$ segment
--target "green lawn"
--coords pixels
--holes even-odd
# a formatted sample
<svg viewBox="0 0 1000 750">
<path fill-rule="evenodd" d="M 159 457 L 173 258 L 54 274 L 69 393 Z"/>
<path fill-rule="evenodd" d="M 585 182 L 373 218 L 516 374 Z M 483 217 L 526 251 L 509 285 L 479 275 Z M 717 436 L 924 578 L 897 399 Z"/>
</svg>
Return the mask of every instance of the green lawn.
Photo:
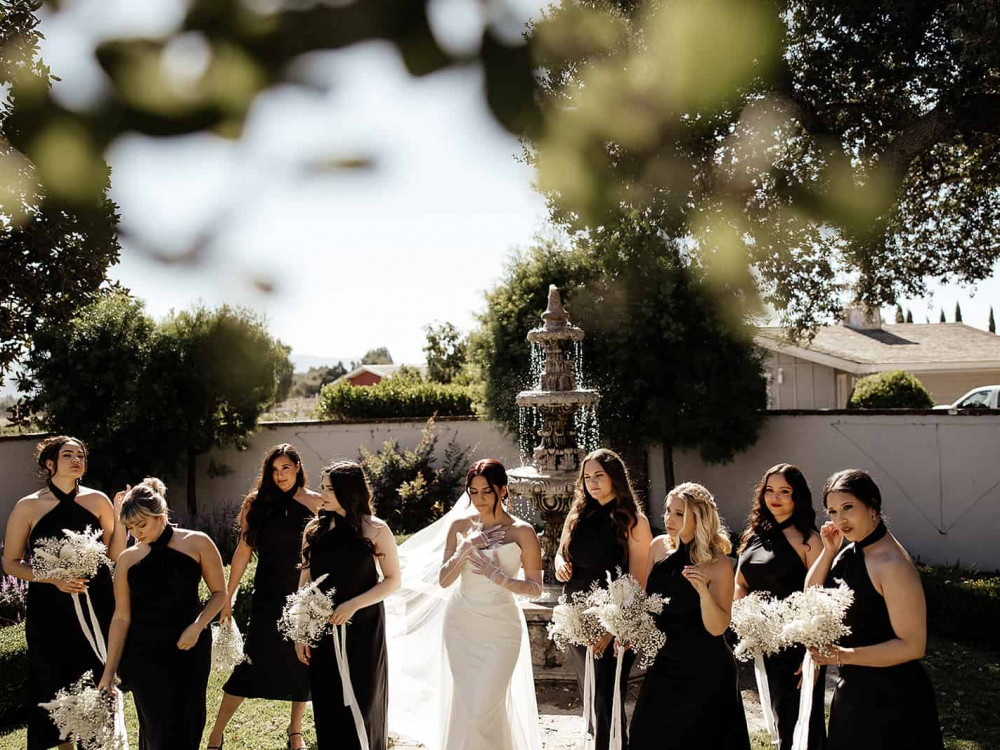
<svg viewBox="0 0 1000 750">
<path fill-rule="evenodd" d="M 996 708 L 1000 703 L 1000 652 L 974 648 L 950 640 L 935 638 L 930 642 L 925 663 L 934 683 L 948 750 L 989 750 L 1000 747 L 1000 719 Z M 245 703 L 231 723 L 227 733 L 226 750 L 279 750 L 285 747 L 285 733 L 288 719 L 289 703 L 254 700 Z M 206 738 L 221 698 L 221 687 L 227 675 L 213 673 L 208 690 L 208 722 Z M 0 750 L 21 750 L 27 745 L 24 727 L 0 732 Z M 137 747 L 137 725 L 134 708 L 130 698 L 126 697 L 127 720 L 132 748 Z M 305 741 L 315 747 L 311 710 L 307 710 L 304 725 Z M 766 733 L 758 733 L 753 738 L 753 750 L 771 750 Z"/>
<path fill-rule="evenodd" d="M 286 736 L 290 707 L 290 703 L 277 701 L 252 700 L 244 702 L 230 724 L 226 732 L 225 750 L 283 750 L 286 746 Z M 204 738 L 206 744 L 222 695 L 222 686 L 229 675 L 213 672 L 208 686 L 208 718 Z M 15 730 L 0 734 L 0 750 L 23 750 L 26 746 L 26 730 L 22 727 Z M 134 705 L 129 694 L 125 696 L 126 720 L 131 748 L 138 748 L 138 726 Z M 315 736 L 311 709 L 307 709 L 303 724 L 304 741 L 311 747 L 315 748 Z"/>
</svg>

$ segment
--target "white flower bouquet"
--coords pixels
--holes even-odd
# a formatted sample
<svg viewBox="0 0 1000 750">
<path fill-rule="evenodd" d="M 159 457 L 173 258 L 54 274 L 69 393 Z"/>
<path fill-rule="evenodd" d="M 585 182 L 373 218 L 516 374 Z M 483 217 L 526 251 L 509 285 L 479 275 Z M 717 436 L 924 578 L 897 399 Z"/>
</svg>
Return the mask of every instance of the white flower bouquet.
<svg viewBox="0 0 1000 750">
<path fill-rule="evenodd" d="M 824 651 L 852 632 L 844 621 L 848 610 L 853 602 L 854 592 L 841 580 L 837 588 L 809 587 L 804 591 L 794 593 L 784 600 L 782 639 L 788 645 L 798 644 Z M 799 713 L 793 736 L 792 750 L 806 750 L 808 743 L 808 731 L 812 705 L 812 696 L 815 679 L 815 671 L 811 654 L 807 651 L 803 661 Z"/>
<path fill-rule="evenodd" d="M 604 636 L 605 630 L 596 614 L 588 610 L 590 606 L 588 602 L 589 592 L 575 592 L 569 597 L 562 594 L 552 612 L 552 619 L 547 628 L 548 636 L 561 652 L 571 645 L 586 646 Z"/>
<path fill-rule="evenodd" d="M 619 567 L 617 578 L 613 579 L 609 571 L 607 588 L 592 588 L 588 595 L 588 608 L 584 613 L 596 616 L 604 630 L 613 635 L 620 644 L 627 645 L 635 651 L 641 667 L 649 666 L 666 640 L 665 634 L 657 627 L 654 615 L 660 614 L 669 598 L 647 593 L 633 576 L 623 573 Z"/>
<path fill-rule="evenodd" d="M 775 747 L 780 747 L 780 734 L 770 695 L 768 679 L 763 658 L 778 652 L 787 645 L 782 635 L 786 608 L 783 600 L 775 600 L 768 593 L 752 592 L 746 596 L 733 602 L 731 613 L 731 626 L 740 639 L 734 650 L 735 657 L 742 661 L 753 661 L 758 693 L 767 730 Z"/>
<path fill-rule="evenodd" d="M 212 630 L 213 641 L 212 645 L 211 668 L 216 671 L 227 673 L 232 671 L 238 665 L 249 660 L 244 651 L 244 640 L 234 620 L 231 616 L 225 623 L 213 625 Z"/>
<path fill-rule="evenodd" d="M 124 735 L 123 719 L 116 729 L 116 716 L 120 700 L 98 690 L 94 683 L 92 671 L 88 671 L 75 683 L 68 688 L 59 690 L 52 701 L 38 704 L 46 710 L 59 731 L 61 740 L 75 741 L 82 750 L 127 750 L 128 745 Z"/>
<path fill-rule="evenodd" d="M 111 562 L 107 555 L 107 550 L 102 540 L 103 532 L 100 528 L 95 530 L 88 526 L 83 533 L 63 529 L 64 537 L 48 537 L 38 540 L 33 548 L 32 557 L 32 572 L 36 578 L 52 580 L 71 580 L 77 578 L 92 578 L 102 565 L 111 566 Z"/>
<path fill-rule="evenodd" d="M 334 588 L 324 593 L 319 586 L 327 577 L 326 573 L 311 583 L 300 588 L 288 597 L 277 627 L 287 640 L 314 647 L 332 628 L 330 620 L 335 608 L 334 599 Z"/>
<path fill-rule="evenodd" d="M 654 615 L 661 613 L 665 604 L 670 600 L 666 597 L 647 593 L 635 578 L 618 568 L 616 579 L 608 572 L 608 588 L 593 587 L 588 594 L 588 607 L 584 613 L 595 615 L 605 631 L 614 636 L 620 645 L 629 647 L 635 651 L 640 665 L 646 667 L 651 663 L 666 640 L 665 634 L 657 627 Z M 621 725 L 622 707 L 620 690 L 614 690 L 609 744 L 610 750 L 620 750 L 622 746 Z M 615 685 L 620 684 L 623 665 L 624 650 L 620 650 L 617 656 Z"/>
<path fill-rule="evenodd" d="M 48 537 L 37 540 L 32 553 L 32 572 L 37 580 L 71 580 L 77 578 L 91 579 L 103 565 L 111 567 L 112 563 L 107 554 L 107 549 L 102 540 L 103 531 L 87 526 L 84 533 L 63 529 L 64 537 Z M 88 592 L 71 594 L 78 621 L 87 640 L 98 659 L 104 664 L 107 659 L 107 647 L 101 627 Z M 84 615 L 80 597 L 87 603 L 89 621 Z"/>
<path fill-rule="evenodd" d="M 752 592 L 744 597 L 733 602 L 731 614 L 731 627 L 740 639 L 734 650 L 735 657 L 742 661 L 749 661 L 764 656 L 775 654 L 787 645 L 783 637 L 785 608 L 783 600 L 775 600 L 768 593 Z"/>
</svg>

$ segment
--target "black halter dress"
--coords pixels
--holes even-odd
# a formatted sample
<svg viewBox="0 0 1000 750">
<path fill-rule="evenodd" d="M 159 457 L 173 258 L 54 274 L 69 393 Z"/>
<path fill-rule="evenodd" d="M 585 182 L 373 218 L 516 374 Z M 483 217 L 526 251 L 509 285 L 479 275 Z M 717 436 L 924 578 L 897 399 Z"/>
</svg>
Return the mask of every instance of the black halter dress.
<svg viewBox="0 0 1000 750">
<path fill-rule="evenodd" d="M 616 567 L 628 572 L 628 551 L 620 542 L 612 518 L 617 505 L 617 499 L 603 505 L 589 497 L 575 527 L 568 546 L 569 560 L 573 567 L 572 577 L 564 586 L 564 594 L 589 590 L 594 581 L 606 589 L 608 572 L 616 578 Z M 595 706 L 596 728 L 590 727 L 595 736 L 595 750 L 608 750 L 615 685 L 616 660 L 613 644 L 609 644 L 601 658 L 595 659 Z M 582 697 L 584 684 L 586 648 L 578 646 L 570 646 L 569 653 L 578 678 L 579 691 Z M 631 650 L 625 653 L 620 684 L 617 686 L 624 706 L 628 677 L 635 659 L 635 654 Z M 623 750 L 628 748 L 624 711 L 622 711 L 622 726 Z"/>
<path fill-rule="evenodd" d="M 304 527 L 314 516 L 312 511 L 294 498 L 297 488 L 279 495 L 277 510 L 259 530 L 254 544 L 257 560 L 249 625 L 245 638 L 245 650 L 248 660 L 238 665 L 223 687 L 224 692 L 240 697 L 303 702 L 309 700 L 309 680 L 306 667 L 296 657 L 293 643 L 285 639 L 277 628 L 287 596 L 297 591 L 300 572 L 298 568 Z"/>
<path fill-rule="evenodd" d="M 784 533 L 794 520 L 790 518 L 764 534 L 752 536 L 740 557 L 740 570 L 751 592 L 767 592 L 777 599 L 782 599 L 803 588 L 807 571 L 805 564 Z M 772 704 L 781 741 L 780 750 L 790 750 L 799 707 L 798 671 L 805 654 L 805 647 L 797 646 L 763 658 Z M 808 745 L 809 750 L 819 750 L 824 747 L 825 737 L 824 705 L 826 668 L 822 667 L 815 683 L 810 721 Z"/>
<path fill-rule="evenodd" d="M 385 750 L 387 743 L 388 666 L 385 633 L 384 604 L 380 602 L 357 611 L 346 626 L 346 649 L 350 680 L 364 723 L 370 750 Z M 311 547 L 310 574 L 314 581 L 324 574 L 328 576 L 319 586 L 325 591 L 335 587 L 335 600 L 338 604 L 361 594 L 375 586 L 380 581 L 375 561 L 369 546 L 334 513 L 334 525 Z M 351 709 L 345 706 L 341 676 L 335 655 L 332 635 L 327 635 L 311 652 L 309 671 L 318 748 L 322 750 L 348 750 L 361 747 Z"/>
<path fill-rule="evenodd" d="M 209 627 L 204 629 L 194 647 L 189 650 L 178 649 L 177 642 L 184 630 L 196 621 L 202 608 L 198 590 L 202 576 L 200 563 L 186 553 L 168 546 L 175 530 L 168 524 L 159 537 L 150 544 L 150 552 L 128 569 L 131 609 L 131 620 L 120 664 L 120 677 L 132 690 L 139 721 L 139 750 L 198 750 L 206 720 L 206 695 L 211 663 L 211 635 Z"/>
<path fill-rule="evenodd" d="M 909 750 L 942 750 L 943 742 L 933 688 L 918 659 L 889 667 L 841 666 L 831 708 L 826 750 L 879 750 L 883 748 L 905 748 Z M 884 537 L 888 533 L 882 522 L 870 535 L 844 549 L 833 566 L 826 582 L 827 586 L 836 586 L 841 579 L 854 591 L 854 600 L 844 619 L 852 633 L 841 640 L 840 645 L 847 647 L 860 647 L 886 642 L 897 637 L 892 627 L 884 597 L 875 588 L 867 570 L 864 549 Z"/>
<path fill-rule="evenodd" d="M 33 582 L 28 584 L 25 630 L 28 649 L 28 731 L 27 750 L 42 750 L 60 745 L 59 732 L 46 711 L 37 705 L 41 702 L 50 701 L 59 689 L 67 688 L 89 670 L 93 670 L 95 682 L 99 680 L 103 670 L 103 664 L 94 652 L 79 624 L 73 602 L 75 595 L 62 592 L 53 584 Z M 32 551 L 40 539 L 64 536 L 63 529 L 79 532 L 101 529 L 100 519 L 76 501 L 77 489 L 67 494 L 50 483 L 49 487 L 59 504 L 39 519 L 29 535 L 28 546 Z M 114 605 L 112 577 L 108 567 L 102 567 L 88 585 L 88 591 L 106 644 Z M 81 596 L 81 606 L 84 613 L 89 611 Z"/>
<path fill-rule="evenodd" d="M 653 566 L 647 584 L 647 592 L 671 598 L 657 618 L 657 626 L 666 634 L 666 641 L 646 675 L 631 722 L 630 750 L 690 750 L 695 747 L 716 750 L 751 750 L 741 695 L 739 689 L 735 659 L 723 636 L 712 636 L 703 625 L 699 593 L 681 573 L 691 562 L 687 545 L 681 544 L 677 550 Z"/>
</svg>

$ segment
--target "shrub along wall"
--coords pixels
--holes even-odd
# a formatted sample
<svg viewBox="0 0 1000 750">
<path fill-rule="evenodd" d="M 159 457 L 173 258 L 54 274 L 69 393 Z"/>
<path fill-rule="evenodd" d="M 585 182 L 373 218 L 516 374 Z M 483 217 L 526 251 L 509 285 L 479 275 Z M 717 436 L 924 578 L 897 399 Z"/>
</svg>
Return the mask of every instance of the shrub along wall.
<svg viewBox="0 0 1000 750">
<path fill-rule="evenodd" d="M 427 417 L 474 416 L 474 391 L 470 386 L 446 385 L 403 377 L 385 379 L 371 386 L 354 386 L 345 382 L 325 385 L 320 394 L 317 414 L 322 419 L 340 420 Z"/>
</svg>

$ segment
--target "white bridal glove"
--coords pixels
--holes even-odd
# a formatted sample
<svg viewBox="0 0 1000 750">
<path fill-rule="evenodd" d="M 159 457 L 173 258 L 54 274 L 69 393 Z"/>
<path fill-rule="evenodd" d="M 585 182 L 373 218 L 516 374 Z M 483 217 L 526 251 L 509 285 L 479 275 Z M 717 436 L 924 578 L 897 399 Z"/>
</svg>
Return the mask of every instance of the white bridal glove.
<svg viewBox="0 0 1000 750">
<path fill-rule="evenodd" d="M 489 579 L 492 583 L 518 595 L 529 597 L 539 597 L 542 592 L 542 585 L 540 581 L 512 578 L 505 573 L 496 558 L 488 556 L 476 548 L 470 555 L 469 559 L 475 572 Z"/>
</svg>

